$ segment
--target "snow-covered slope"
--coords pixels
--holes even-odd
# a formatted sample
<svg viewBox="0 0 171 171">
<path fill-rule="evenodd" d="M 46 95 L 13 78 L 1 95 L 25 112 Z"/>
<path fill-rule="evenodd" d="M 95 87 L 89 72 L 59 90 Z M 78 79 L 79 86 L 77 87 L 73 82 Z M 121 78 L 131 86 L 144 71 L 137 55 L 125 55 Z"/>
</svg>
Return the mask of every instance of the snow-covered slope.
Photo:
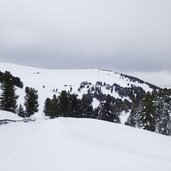
<svg viewBox="0 0 171 171">
<path fill-rule="evenodd" d="M 97 120 L 83 119 L 58 118 L 53 120 L 36 121 L 35 123 L 15 123 L 0 127 L 0 170 L 5 171 L 58 171 L 115 171 L 171 171 L 171 139 L 168 137 L 153 133 L 121 125 Z"/>
<path fill-rule="evenodd" d="M 88 85 L 84 86 L 86 87 L 80 90 L 82 91 L 78 91 L 79 88 L 81 83 L 85 81 L 89 83 L 93 86 L 98 82 L 101 82 L 106 84 L 109 85 L 117 84 L 122 87 L 129 87 L 134 86 L 141 87 L 146 91 L 150 91 L 152 90 L 149 85 L 145 83 L 141 83 L 137 81 L 133 81 L 129 78 L 124 76 L 121 74 L 103 70 L 99 69 L 78 69 L 66 70 L 68 69 L 62 70 L 52 70 L 29 67 L 18 65 L 6 63 L 0 63 L 0 71 L 4 72 L 5 71 L 9 71 L 15 76 L 20 77 L 25 87 L 27 86 L 35 88 L 38 92 L 39 96 L 40 112 L 42 112 L 45 99 L 48 97 L 52 98 L 51 97 L 55 94 L 59 94 L 62 90 L 65 90 L 70 91 L 72 88 L 72 93 L 77 93 L 75 94 L 81 95 L 80 96 L 88 91 Z M 115 97 L 116 98 L 121 98 L 117 92 L 115 91 L 111 91 L 111 89 L 107 89 L 107 85 L 106 87 L 101 87 L 103 93 L 105 94 L 109 94 Z M 24 89 L 17 89 L 17 94 L 21 96 L 20 97 L 18 101 L 18 104 L 23 104 L 24 98 L 25 92 L 24 94 Z M 97 102 L 93 104 L 97 105 L 99 103 Z"/>
<path fill-rule="evenodd" d="M 16 114 L 9 112 L 0 110 L 0 120 L 6 119 L 13 120 L 21 120 L 24 119 L 20 117 Z"/>
<path fill-rule="evenodd" d="M 129 87 L 131 86 L 127 84 L 131 81 L 127 78 L 122 77 L 119 73 L 115 73 L 110 71 L 98 69 L 75 69 L 55 70 L 45 69 L 30 67 L 25 66 L 6 63 L 0 63 L 0 70 L 3 71 L 9 71 L 14 75 L 20 77 L 24 84 L 28 86 L 33 86 L 38 88 L 38 89 L 44 85 L 45 86 L 51 90 L 55 89 L 57 86 L 59 90 L 60 90 L 67 86 L 73 85 L 72 86 L 77 88 L 80 84 L 81 82 L 85 81 L 90 82 L 94 84 L 98 81 L 100 81 L 104 82 L 108 84 L 112 84 L 114 83 L 118 84 L 123 87 Z M 143 88 L 147 91 L 151 91 L 150 90 L 149 86 L 145 84 L 135 83 L 134 84 Z"/>
</svg>

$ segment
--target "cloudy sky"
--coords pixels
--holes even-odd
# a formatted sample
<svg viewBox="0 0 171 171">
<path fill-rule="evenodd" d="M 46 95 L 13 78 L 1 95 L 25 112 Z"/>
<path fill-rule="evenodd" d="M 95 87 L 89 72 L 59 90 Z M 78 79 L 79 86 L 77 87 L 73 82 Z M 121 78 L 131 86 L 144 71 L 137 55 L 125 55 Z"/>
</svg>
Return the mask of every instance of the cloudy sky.
<svg viewBox="0 0 171 171">
<path fill-rule="evenodd" d="M 98 67 L 134 74 L 153 83 L 171 87 L 171 0 L 61 0 L 0 0 L 0 62 L 10 62 L 49 68 L 83 68 Z"/>
</svg>

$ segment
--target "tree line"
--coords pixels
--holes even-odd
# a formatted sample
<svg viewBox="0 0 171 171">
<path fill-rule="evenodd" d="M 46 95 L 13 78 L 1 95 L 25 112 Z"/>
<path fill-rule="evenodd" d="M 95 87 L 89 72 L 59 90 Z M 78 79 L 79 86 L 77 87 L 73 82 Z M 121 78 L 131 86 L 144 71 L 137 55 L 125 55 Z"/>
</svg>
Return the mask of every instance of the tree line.
<svg viewBox="0 0 171 171">
<path fill-rule="evenodd" d="M 130 114 L 125 124 L 133 127 L 140 128 L 154 132 L 166 135 L 171 135 L 171 89 L 156 89 L 150 93 L 151 92 L 146 93 L 139 88 L 132 87 L 136 91 L 136 96 L 132 98 L 132 102 L 125 100 L 117 99 L 110 95 L 103 94 L 102 91 L 99 91 L 99 87 L 97 85 L 94 93 L 89 90 L 87 94 L 83 94 L 81 98 L 76 94 L 72 94 L 71 91 L 63 91 L 57 96 L 55 95 L 51 98 L 46 98 L 44 105 L 44 111 L 45 115 L 52 119 L 59 117 L 89 118 L 93 118 L 117 123 L 120 123 L 120 116 L 123 111 Z M 15 113 L 22 117 L 29 117 L 38 111 L 39 104 L 38 103 L 38 91 L 30 87 L 26 87 L 25 89 L 24 106 L 21 105 L 17 106 L 17 100 L 19 97 L 16 93 L 16 88 L 23 88 L 23 84 L 20 79 L 20 78 L 12 76 L 10 72 L 6 71 L 5 73 L 0 72 L 0 93 L 0 109 L 3 110 Z M 99 100 L 99 104 L 97 108 L 93 108 L 93 100 L 95 99 Z M 114 85 L 116 90 L 121 93 L 122 87 Z M 88 86 L 91 84 L 86 82 L 80 86 L 83 87 Z M 124 89 L 123 93 L 129 94 L 129 89 Z M 98 85 L 101 85 L 100 81 Z M 109 87 L 108 85 L 104 85 Z"/>
<path fill-rule="evenodd" d="M 89 94 L 84 94 L 80 100 L 76 94 L 71 94 L 68 92 L 62 91 L 58 98 L 55 94 L 52 99 L 47 98 L 45 102 L 44 111 L 45 115 L 51 118 L 62 117 L 86 118 L 91 118 L 103 120 L 118 123 L 120 123 L 120 114 L 126 108 L 123 108 L 123 102 L 117 103 L 120 102 L 113 97 L 109 95 L 104 95 L 103 101 L 101 99 L 99 106 L 94 110 L 92 105 L 93 97 Z M 140 128 L 150 131 L 155 132 L 166 135 L 171 135 L 171 90 L 169 89 L 161 89 L 159 90 L 145 93 L 142 97 L 135 102 L 132 103 L 130 111 L 128 107 L 126 112 L 131 112 L 125 124 L 133 127 Z"/>
<path fill-rule="evenodd" d="M 62 117 L 66 117 L 85 118 L 91 118 L 104 120 L 113 122 L 118 123 L 120 123 L 119 115 L 120 113 L 116 111 L 116 105 L 114 101 L 113 102 L 113 97 L 109 95 L 107 95 L 105 100 L 101 102 L 99 106 L 95 109 L 94 109 L 92 105 L 93 101 L 93 97 L 89 94 L 83 94 L 82 98 L 81 99 L 75 94 L 70 94 L 70 93 L 66 91 L 62 91 L 58 97 L 55 94 L 52 99 L 48 98 L 46 99 L 44 107 L 44 111 L 45 115 L 50 117 L 51 118 Z"/>
<path fill-rule="evenodd" d="M 171 89 L 159 89 L 161 90 L 146 93 L 142 98 L 142 99 L 134 103 L 133 103 L 129 118 L 128 119 L 126 123 L 128 125 L 133 126 L 131 127 L 136 127 L 166 135 L 171 135 Z"/>
<path fill-rule="evenodd" d="M 0 79 L 1 87 L 0 85 L 1 90 L 0 103 L 0 109 L 3 110 L 15 113 L 22 117 L 29 117 L 35 113 L 36 112 L 38 112 L 38 105 L 39 107 L 38 100 L 38 91 L 33 88 L 29 87 L 26 87 L 25 90 L 26 95 L 25 96 L 25 100 L 24 104 L 25 110 L 22 105 L 17 106 L 17 100 L 19 97 L 20 96 L 16 95 L 16 87 L 21 88 L 23 88 L 23 84 L 19 78 L 18 77 L 14 77 L 10 72 L 6 71 L 4 73 L 0 72 Z"/>
</svg>

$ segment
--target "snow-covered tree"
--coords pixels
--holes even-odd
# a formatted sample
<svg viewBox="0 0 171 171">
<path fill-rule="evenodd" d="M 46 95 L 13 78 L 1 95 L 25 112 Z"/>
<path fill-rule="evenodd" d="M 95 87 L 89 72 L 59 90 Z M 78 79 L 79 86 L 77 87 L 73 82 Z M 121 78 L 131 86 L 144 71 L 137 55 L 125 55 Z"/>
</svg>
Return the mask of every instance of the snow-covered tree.
<svg viewBox="0 0 171 171">
<path fill-rule="evenodd" d="M 156 130 L 157 132 L 162 134 L 169 135 L 171 134 L 171 120 L 170 116 L 171 112 L 171 90 L 167 89 L 162 89 L 156 94 L 155 101 L 155 108 L 157 117 L 157 121 Z"/>
<path fill-rule="evenodd" d="M 155 107 L 154 104 L 154 95 L 149 93 L 149 91 L 144 97 L 142 100 L 140 104 L 138 122 L 138 127 L 142 128 L 146 130 L 153 131 L 153 132 L 155 131 L 156 123 Z"/>
</svg>

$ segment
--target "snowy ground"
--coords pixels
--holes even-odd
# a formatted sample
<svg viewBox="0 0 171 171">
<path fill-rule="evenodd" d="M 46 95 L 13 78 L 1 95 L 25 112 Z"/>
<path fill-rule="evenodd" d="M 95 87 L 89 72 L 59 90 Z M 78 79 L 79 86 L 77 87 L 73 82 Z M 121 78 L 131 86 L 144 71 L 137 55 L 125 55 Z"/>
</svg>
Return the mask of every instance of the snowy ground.
<svg viewBox="0 0 171 171">
<path fill-rule="evenodd" d="M 151 89 L 148 85 L 135 82 L 132 82 L 127 78 L 122 77 L 119 73 L 109 72 L 111 71 L 106 71 L 98 69 L 74 69 L 56 70 L 44 69 L 25 66 L 12 64 L 8 63 L 4 63 L 0 62 L 0 71 L 4 72 L 5 71 L 9 71 L 15 76 L 19 77 L 24 84 L 25 87 L 22 89 L 17 89 L 17 95 L 19 95 L 18 104 L 23 104 L 25 95 L 24 88 L 27 86 L 32 87 L 38 90 L 40 115 L 42 114 L 45 100 L 48 97 L 52 98 L 54 94 L 59 95 L 59 93 L 63 90 L 67 90 L 68 92 L 72 86 L 72 93 L 78 94 L 81 98 L 82 94 L 87 93 L 87 89 L 86 88 L 84 89 L 80 92 L 78 92 L 78 89 L 83 81 L 91 82 L 94 85 L 97 81 L 101 81 L 103 84 L 104 82 L 107 84 L 112 85 L 115 83 L 123 87 L 130 87 L 132 83 L 132 85 L 139 86 L 143 88 L 143 89 L 147 91 L 151 91 Z M 110 90 L 108 90 L 103 87 L 101 91 L 105 94 L 109 94 L 115 97 L 116 98 L 121 98 L 119 94 L 114 91 L 112 94 Z M 100 103 L 96 101 L 93 104 L 95 108 Z M 59 91 L 54 91 L 54 90 L 58 90 Z"/>
<path fill-rule="evenodd" d="M 21 120 L 24 119 L 20 117 L 16 114 L 14 114 L 10 112 L 0 110 L 0 120 L 6 119 L 13 120 Z"/>
<path fill-rule="evenodd" d="M 75 92 L 82 81 L 89 81 L 93 83 L 100 81 L 110 84 L 117 83 L 122 86 L 128 86 L 129 80 L 120 78 L 119 74 L 106 71 L 102 71 L 97 69 L 89 70 L 48 70 L 36 68 L 20 66 L 11 64 L 0 63 L 1 72 L 7 70 L 16 76 L 20 77 L 25 86 L 30 86 L 36 88 L 39 92 L 40 112 L 33 116 L 33 119 L 36 118 L 36 122 L 22 123 L 10 123 L 7 125 L 0 125 L 0 171 L 84 171 L 154 171 L 171 171 L 171 137 L 164 136 L 141 130 L 132 128 L 122 125 L 90 119 L 72 119 L 60 118 L 52 120 L 44 120 L 42 113 L 44 101 L 46 97 L 52 97 L 54 93 L 52 90 L 56 88 L 60 90 L 69 88 L 71 84 Z M 20 120 L 21 118 L 16 115 L 4 111 L 0 111 L 0 120 L 5 119 Z M 18 103 L 23 103 L 25 94 L 23 89 L 17 89 L 17 93 L 20 97 Z M 123 113 L 121 121 L 124 123 L 127 118 L 127 114 Z M 95 99 L 93 99 L 93 106 L 97 107 L 99 102 Z M 144 89 L 148 90 L 147 85 L 141 85 Z M 66 83 L 68 87 L 65 86 Z"/>
<path fill-rule="evenodd" d="M 77 171 L 156 171 L 171 171 L 171 138 L 153 133 L 117 124 L 95 120 L 87 119 L 74 119 L 58 118 L 60 119 L 35 121 L 35 123 L 12 123 L 7 125 L 0 126 L 0 170 L 3 171 Z"/>
</svg>

